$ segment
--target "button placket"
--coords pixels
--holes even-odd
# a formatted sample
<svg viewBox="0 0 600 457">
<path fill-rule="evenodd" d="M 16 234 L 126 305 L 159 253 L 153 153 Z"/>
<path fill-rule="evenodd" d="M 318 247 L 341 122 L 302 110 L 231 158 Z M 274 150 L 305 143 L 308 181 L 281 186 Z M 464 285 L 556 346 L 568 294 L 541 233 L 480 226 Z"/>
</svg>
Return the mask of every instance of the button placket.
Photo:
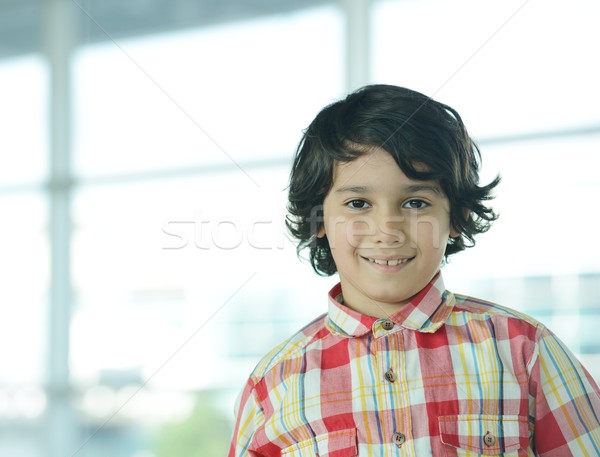
<svg viewBox="0 0 600 457">
<path fill-rule="evenodd" d="M 377 383 L 377 389 L 382 398 L 384 405 L 385 417 L 381 420 L 386 423 L 387 434 L 387 442 L 392 446 L 397 446 L 398 449 L 402 448 L 402 452 L 411 452 L 412 447 L 405 432 L 409 433 L 411 426 L 410 413 L 403 408 L 393 407 L 400 402 L 408 405 L 406 380 L 403 375 L 405 363 L 404 344 L 404 336 L 401 327 L 388 318 L 383 318 L 376 321 L 373 326 L 373 346 L 380 378 Z"/>
</svg>

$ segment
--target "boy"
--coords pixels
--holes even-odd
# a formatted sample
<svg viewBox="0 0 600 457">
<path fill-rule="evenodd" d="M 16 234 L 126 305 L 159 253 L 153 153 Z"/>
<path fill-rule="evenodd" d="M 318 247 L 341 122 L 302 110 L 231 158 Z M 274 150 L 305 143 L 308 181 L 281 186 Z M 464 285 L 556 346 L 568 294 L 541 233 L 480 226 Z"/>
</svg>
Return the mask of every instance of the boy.
<svg viewBox="0 0 600 457">
<path fill-rule="evenodd" d="M 253 371 L 238 401 L 236 428 L 228 456 L 437 456 L 600 456 L 600 389 L 577 360 L 551 332 L 533 319 L 497 305 L 446 291 L 440 269 L 446 257 L 473 245 L 475 235 L 488 229 L 497 216 L 486 204 L 500 178 L 483 187 L 478 184 L 479 154 L 456 111 L 419 93 L 395 86 L 371 85 L 322 110 L 308 128 L 297 152 L 290 179 L 288 229 L 299 241 L 298 251 L 309 248 L 311 265 L 321 275 L 339 274 L 340 283 L 329 293 L 329 311 L 268 354 Z"/>
</svg>

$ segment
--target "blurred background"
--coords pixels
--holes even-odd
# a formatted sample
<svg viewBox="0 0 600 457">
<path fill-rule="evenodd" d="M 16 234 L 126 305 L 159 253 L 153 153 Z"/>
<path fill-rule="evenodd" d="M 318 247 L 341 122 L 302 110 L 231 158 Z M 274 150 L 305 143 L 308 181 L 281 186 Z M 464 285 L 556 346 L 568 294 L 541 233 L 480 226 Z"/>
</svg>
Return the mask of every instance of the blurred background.
<svg viewBox="0 0 600 457">
<path fill-rule="evenodd" d="M 326 310 L 326 294 L 337 278 L 319 278 L 297 257 L 283 227 L 288 170 L 302 131 L 322 107 L 365 83 L 392 83 L 416 89 L 458 109 L 483 152 L 483 181 L 502 174 L 494 207 L 502 214 L 492 230 L 479 238 L 478 248 L 458 255 L 444 270 L 448 289 L 479 296 L 533 315 L 554 330 L 600 380 L 600 255 L 598 244 L 600 181 L 600 67 L 598 63 L 600 4 L 593 0 L 335 0 L 0 0 L 0 400 L 0 455 L 14 457 L 196 457 L 225 455 L 232 427 L 234 402 L 251 369 L 268 349 Z"/>
</svg>

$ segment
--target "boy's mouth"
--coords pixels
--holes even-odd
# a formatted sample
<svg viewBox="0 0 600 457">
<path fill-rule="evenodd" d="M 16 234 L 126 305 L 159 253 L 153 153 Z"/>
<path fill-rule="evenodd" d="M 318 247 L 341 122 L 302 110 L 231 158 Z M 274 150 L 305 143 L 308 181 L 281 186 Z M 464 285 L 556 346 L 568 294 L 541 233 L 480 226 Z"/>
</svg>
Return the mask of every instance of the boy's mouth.
<svg viewBox="0 0 600 457">
<path fill-rule="evenodd" d="M 396 266 L 407 263 L 415 257 L 387 258 L 389 259 L 381 258 L 376 258 L 362 257 L 371 263 L 374 263 L 379 265 Z"/>
</svg>

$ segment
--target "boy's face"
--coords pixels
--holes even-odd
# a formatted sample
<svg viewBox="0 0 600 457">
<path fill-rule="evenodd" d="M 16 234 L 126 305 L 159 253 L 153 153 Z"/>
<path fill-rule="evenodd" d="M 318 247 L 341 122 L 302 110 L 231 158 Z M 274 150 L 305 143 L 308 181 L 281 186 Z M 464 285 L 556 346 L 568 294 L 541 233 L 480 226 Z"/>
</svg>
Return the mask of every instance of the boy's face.
<svg viewBox="0 0 600 457">
<path fill-rule="evenodd" d="M 459 236 L 450 226 L 450 203 L 437 182 L 411 180 L 405 175 L 391 156 L 385 150 L 377 148 L 348 163 L 335 164 L 333 184 L 324 201 L 324 221 L 318 237 L 326 235 L 341 282 L 344 304 L 362 313 L 378 317 L 384 317 L 395 311 L 426 286 L 440 268 L 449 236 Z"/>
</svg>

